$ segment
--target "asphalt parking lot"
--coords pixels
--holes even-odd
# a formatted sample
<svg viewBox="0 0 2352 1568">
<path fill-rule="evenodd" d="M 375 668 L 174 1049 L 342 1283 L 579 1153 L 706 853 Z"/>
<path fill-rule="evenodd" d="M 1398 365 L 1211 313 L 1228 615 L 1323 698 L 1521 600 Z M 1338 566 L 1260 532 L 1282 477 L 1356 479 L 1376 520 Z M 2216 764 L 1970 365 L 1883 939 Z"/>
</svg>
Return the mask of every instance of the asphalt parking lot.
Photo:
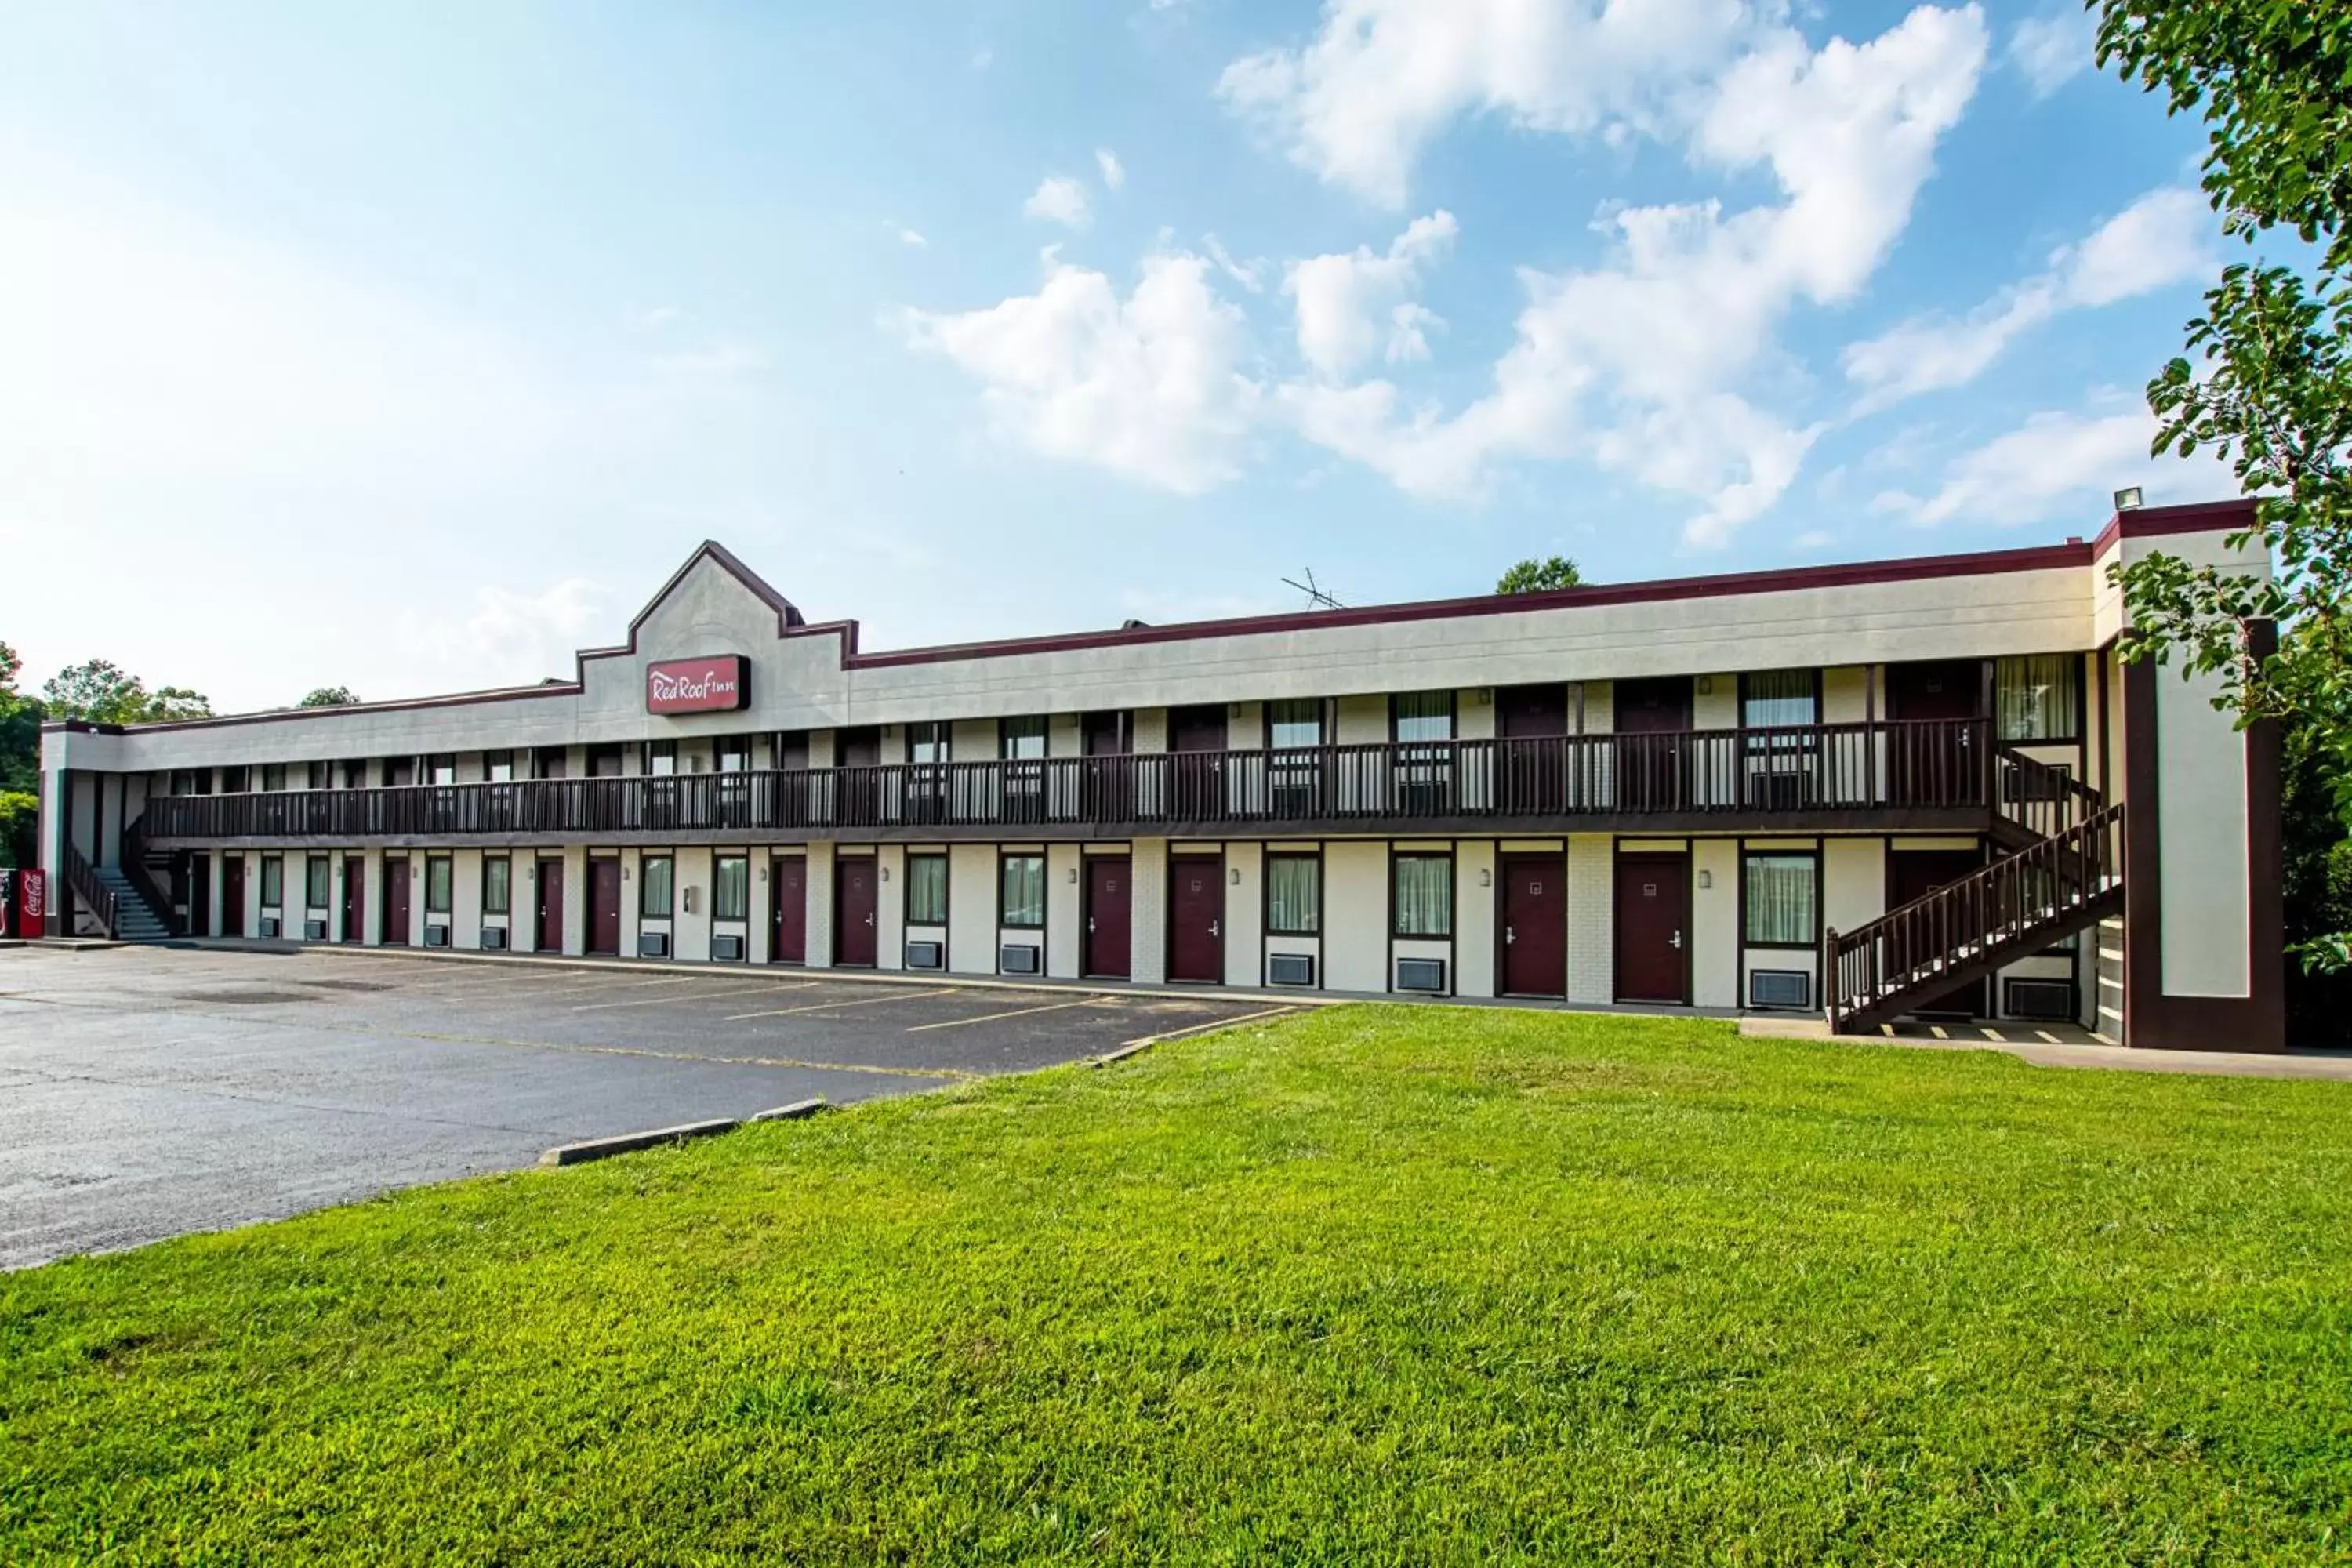
<svg viewBox="0 0 2352 1568">
<path fill-rule="evenodd" d="M 75 952 L 31 947 L 0 951 L 0 1269 L 274 1217 L 425 1182 L 530 1164 L 551 1145 L 716 1117 L 737 1117 L 815 1096 L 838 1104 L 1083 1059 L 1133 1042 L 1269 1010 L 1253 998 L 919 984 L 794 970 L 664 971 L 612 964 L 439 961 L 323 949 L 283 952 L 150 947 Z"/>
</svg>

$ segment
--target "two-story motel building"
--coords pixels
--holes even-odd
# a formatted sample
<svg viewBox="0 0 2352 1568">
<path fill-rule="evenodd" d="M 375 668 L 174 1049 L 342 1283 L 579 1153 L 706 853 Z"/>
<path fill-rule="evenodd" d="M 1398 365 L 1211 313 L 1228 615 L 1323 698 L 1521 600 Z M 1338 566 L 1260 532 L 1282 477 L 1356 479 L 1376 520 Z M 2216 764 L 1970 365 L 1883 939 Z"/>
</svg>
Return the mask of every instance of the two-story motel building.
<svg viewBox="0 0 2352 1568">
<path fill-rule="evenodd" d="M 574 679 L 514 689 L 121 729 L 63 723 L 44 731 L 44 861 L 52 873 L 52 931 L 276 938 L 289 942 L 1444 996 L 1811 1011 L 1864 1028 L 1904 1016 L 2073 1021 L 2136 1046 L 2281 1047 L 2277 742 L 2211 708 L 2211 687 L 2117 658 L 2126 618 L 2105 568 L 2154 548 L 2265 572 L 2223 542 L 2251 511 L 2241 502 L 2120 512 L 2096 540 L 2037 548 L 887 651 L 863 650 L 855 621 L 815 625 L 721 547 L 698 548 L 611 647 L 581 653 Z"/>
</svg>

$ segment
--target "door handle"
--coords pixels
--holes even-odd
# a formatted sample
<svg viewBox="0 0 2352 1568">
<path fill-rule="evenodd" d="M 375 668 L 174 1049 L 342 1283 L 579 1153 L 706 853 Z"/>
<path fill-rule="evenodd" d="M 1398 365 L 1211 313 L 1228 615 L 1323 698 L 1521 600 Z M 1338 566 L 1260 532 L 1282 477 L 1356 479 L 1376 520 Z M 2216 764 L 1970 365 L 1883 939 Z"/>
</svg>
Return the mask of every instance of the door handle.
<svg viewBox="0 0 2352 1568">
<path fill-rule="evenodd" d="M 870 913 L 864 918 L 864 923 L 872 926 L 875 922 L 875 916 Z"/>
<path fill-rule="evenodd" d="M 1087 922 L 1087 929 L 1089 933 L 1096 931 L 1096 921 L 1090 917 Z"/>
<path fill-rule="evenodd" d="M 1507 926 L 1505 935 L 1506 944 L 1511 944 L 1516 942 L 1515 928 Z"/>
<path fill-rule="evenodd" d="M 1683 945 L 1683 935 L 1677 929 L 1670 939 L 1670 945 L 1678 951 Z"/>
<path fill-rule="evenodd" d="M 1208 934 L 1214 936 L 1221 936 L 1221 925 L 1219 921 L 1213 921 L 1209 929 Z"/>
</svg>

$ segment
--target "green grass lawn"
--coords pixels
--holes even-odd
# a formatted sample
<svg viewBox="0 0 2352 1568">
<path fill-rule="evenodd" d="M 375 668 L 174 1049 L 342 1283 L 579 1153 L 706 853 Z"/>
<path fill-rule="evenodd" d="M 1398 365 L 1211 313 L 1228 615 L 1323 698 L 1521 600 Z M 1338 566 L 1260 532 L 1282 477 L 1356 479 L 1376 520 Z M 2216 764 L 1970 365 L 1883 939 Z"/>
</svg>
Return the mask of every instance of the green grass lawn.
<svg viewBox="0 0 2352 1568">
<path fill-rule="evenodd" d="M 1051 1071 L 580 1168 L 461 1183 L 296 1220 L 0 1278 L 0 1561 L 798 1562 L 1110 1560 L 1346 1563 L 1675 1560 L 1740 1563 L 2344 1561 L 2352 1556 L 2352 1085 L 2034 1069 L 2005 1058 L 1743 1039 L 1718 1024 L 1410 1007 L 1353 1007 L 1178 1044 L 1106 1071 Z"/>
</svg>

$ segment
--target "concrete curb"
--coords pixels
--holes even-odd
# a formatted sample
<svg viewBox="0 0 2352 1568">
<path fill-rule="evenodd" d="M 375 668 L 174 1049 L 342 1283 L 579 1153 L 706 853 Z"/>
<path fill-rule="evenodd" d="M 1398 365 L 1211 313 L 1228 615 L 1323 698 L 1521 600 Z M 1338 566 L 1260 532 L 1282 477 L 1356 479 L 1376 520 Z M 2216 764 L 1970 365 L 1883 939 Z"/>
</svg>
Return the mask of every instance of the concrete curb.
<svg viewBox="0 0 2352 1568">
<path fill-rule="evenodd" d="M 538 1163 L 543 1167 L 568 1166 L 669 1143 L 714 1135 L 737 1129 L 742 1123 L 736 1119 L 721 1118 L 572 1143 L 549 1149 L 541 1153 Z"/>
<path fill-rule="evenodd" d="M 1108 1067 L 1135 1057 L 1154 1047 L 1248 1024 L 1273 1021 L 1300 1010 L 1289 1005 L 1283 1005 L 1232 1018 L 1213 1020 L 1127 1042 L 1109 1052 L 1086 1058 L 1078 1064 L 1091 1069 Z"/>
<path fill-rule="evenodd" d="M 821 1096 L 773 1108 L 755 1113 L 744 1119 L 744 1125 L 782 1121 L 806 1119 L 829 1109 L 829 1102 Z"/>
</svg>

